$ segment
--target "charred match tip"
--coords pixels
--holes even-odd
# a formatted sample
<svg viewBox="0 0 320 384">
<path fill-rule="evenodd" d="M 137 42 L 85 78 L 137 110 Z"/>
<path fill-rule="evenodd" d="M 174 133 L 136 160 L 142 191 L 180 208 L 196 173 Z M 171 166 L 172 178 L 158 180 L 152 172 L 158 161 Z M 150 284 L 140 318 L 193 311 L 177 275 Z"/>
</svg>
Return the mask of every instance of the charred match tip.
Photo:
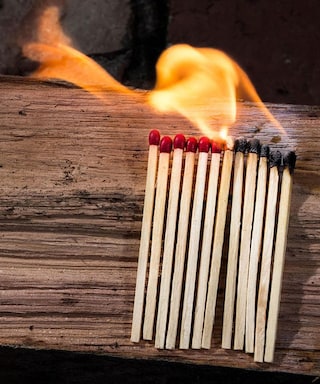
<svg viewBox="0 0 320 384">
<path fill-rule="evenodd" d="M 260 156 L 263 157 L 267 157 L 268 159 L 270 151 L 270 150 L 269 146 L 264 144 L 264 145 L 261 146 L 260 152 Z"/>
<path fill-rule="evenodd" d="M 296 155 L 294 151 L 289 151 L 284 157 L 284 166 L 287 167 L 288 167 L 290 173 L 293 173 L 295 167 L 296 159 Z"/>
<path fill-rule="evenodd" d="M 239 137 L 241 138 L 236 139 L 234 145 L 235 152 L 239 152 L 244 153 L 246 151 L 247 147 L 247 140 L 243 137 Z"/>
<path fill-rule="evenodd" d="M 221 142 L 218 142 L 213 140 L 211 143 L 211 149 L 212 153 L 221 153 L 222 149 L 222 145 Z"/>
<path fill-rule="evenodd" d="M 209 139 L 207 138 L 209 137 L 201 137 L 199 140 L 199 152 L 209 152 L 211 144 Z"/>
<path fill-rule="evenodd" d="M 173 143 L 174 149 L 184 149 L 185 145 L 185 136 L 182 134 L 177 134 L 174 139 Z"/>
<path fill-rule="evenodd" d="M 280 151 L 273 151 L 270 153 L 269 160 L 269 167 L 271 168 L 277 166 L 278 168 L 281 164 L 282 159 L 282 155 Z"/>
<path fill-rule="evenodd" d="M 251 153 L 260 154 L 261 144 L 260 146 L 260 141 L 257 139 L 253 139 L 248 142 L 248 152 Z"/>
<path fill-rule="evenodd" d="M 170 153 L 172 149 L 172 139 L 168 136 L 163 136 L 160 142 L 160 152 L 163 153 Z"/>
<path fill-rule="evenodd" d="M 188 139 L 186 145 L 186 150 L 187 152 L 191 152 L 196 153 L 198 145 L 198 144 L 197 140 L 193 137 L 192 137 Z"/>
<path fill-rule="evenodd" d="M 160 139 L 160 134 L 158 130 L 152 130 L 151 132 L 150 130 L 149 137 L 149 145 L 159 145 Z"/>
</svg>

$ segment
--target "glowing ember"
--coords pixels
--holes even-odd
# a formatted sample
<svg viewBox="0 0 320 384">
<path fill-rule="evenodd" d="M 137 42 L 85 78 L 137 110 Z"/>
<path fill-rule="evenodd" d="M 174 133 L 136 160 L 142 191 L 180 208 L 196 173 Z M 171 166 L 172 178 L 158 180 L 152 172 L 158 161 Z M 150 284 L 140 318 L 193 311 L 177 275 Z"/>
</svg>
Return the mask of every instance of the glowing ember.
<svg viewBox="0 0 320 384">
<path fill-rule="evenodd" d="M 187 118 L 207 136 L 226 139 L 229 127 L 236 121 L 236 114 L 237 100 L 241 98 L 258 103 L 261 110 L 272 123 L 284 134 L 283 128 L 263 104 L 249 78 L 239 65 L 223 52 L 215 49 L 207 48 L 195 48 L 185 44 L 181 44 L 170 47 L 161 54 L 156 67 L 157 77 L 155 89 L 149 93 L 148 103 L 160 112 L 177 112 Z M 40 78 L 52 78 L 61 79 L 75 84 L 100 97 L 104 97 L 99 91 L 106 90 L 135 95 L 136 93 L 119 83 L 94 61 L 70 46 L 70 39 L 64 34 L 59 23 L 59 8 L 52 6 L 44 10 L 40 16 L 38 21 L 36 41 L 24 45 L 23 50 L 24 54 L 31 59 L 40 63 L 39 67 L 32 76 Z"/>
</svg>

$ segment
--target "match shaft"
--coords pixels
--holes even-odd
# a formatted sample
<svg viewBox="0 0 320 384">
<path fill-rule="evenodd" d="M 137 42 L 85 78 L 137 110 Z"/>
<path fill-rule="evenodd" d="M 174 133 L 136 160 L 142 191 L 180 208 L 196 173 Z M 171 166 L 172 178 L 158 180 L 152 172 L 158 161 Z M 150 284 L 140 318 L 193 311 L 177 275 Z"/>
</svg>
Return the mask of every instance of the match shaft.
<svg viewBox="0 0 320 384">
<path fill-rule="evenodd" d="M 176 343 L 180 305 L 185 261 L 185 257 L 188 233 L 189 219 L 190 207 L 192 191 L 192 187 L 195 164 L 195 153 L 191 151 L 186 153 L 182 190 L 181 192 L 180 205 L 177 239 L 175 254 L 174 268 L 171 293 L 170 306 L 166 344 L 166 348 L 170 349 L 174 349 Z"/>
<path fill-rule="evenodd" d="M 254 353 L 254 334 L 255 330 L 256 300 L 256 290 L 258 267 L 260 257 L 262 241 L 262 235 L 264 216 L 266 191 L 267 185 L 267 176 L 268 170 L 267 157 L 260 157 L 258 173 L 257 191 L 256 195 L 255 206 L 250 253 L 249 269 L 246 308 L 246 318 L 245 347 L 247 353 Z"/>
<path fill-rule="evenodd" d="M 165 238 L 162 264 L 161 281 L 160 288 L 156 331 L 155 346 L 157 348 L 164 348 L 168 309 L 170 289 L 173 258 L 174 246 L 175 241 L 176 223 L 180 185 L 182 165 L 183 155 L 183 148 L 175 148 L 173 156 L 168 204 L 167 215 Z"/>
<path fill-rule="evenodd" d="M 243 187 L 244 163 L 244 153 L 239 151 L 235 153 L 234 171 L 233 184 L 232 203 L 230 227 L 229 244 L 228 260 L 226 282 L 225 297 L 223 321 L 222 340 L 222 348 L 230 349 L 231 347 L 232 331 L 233 327 L 234 305 L 236 288 L 237 270 L 239 245 L 242 204 L 243 195 L 242 191 Z"/>
<path fill-rule="evenodd" d="M 222 253 L 224 238 L 224 234 L 227 211 L 228 202 L 233 160 L 233 151 L 228 149 L 224 152 L 224 156 L 221 174 L 220 188 L 218 197 L 217 210 L 216 225 L 214 235 L 213 246 L 211 259 L 210 275 L 209 279 L 205 313 L 202 340 L 202 348 L 210 349 L 214 320 L 218 286 Z"/>
<path fill-rule="evenodd" d="M 193 329 L 192 347 L 197 349 L 201 348 L 202 333 L 207 289 L 212 242 L 214 222 L 215 216 L 219 173 L 220 163 L 220 153 L 212 153 L 209 176 L 207 195 L 207 201 L 203 231 L 202 248 L 200 259 L 200 264 L 198 281 L 197 298 L 195 309 L 195 315 Z"/>
<path fill-rule="evenodd" d="M 257 153 L 249 153 L 247 159 L 244 199 L 243 207 L 240 246 L 238 280 L 237 292 L 236 313 L 235 328 L 234 345 L 234 349 L 243 349 L 244 345 L 245 322 L 248 274 L 249 265 L 250 245 L 252 228 L 254 205 L 256 184 L 258 157 Z"/>
<path fill-rule="evenodd" d="M 274 356 L 276 335 L 277 331 L 278 317 L 280 304 L 282 280 L 286 249 L 288 228 L 289 224 L 290 208 L 292 189 L 292 176 L 288 168 L 285 168 L 283 172 L 281 187 L 281 191 L 276 239 L 274 257 L 274 266 L 273 271 L 269 307 L 268 321 L 267 325 L 265 353 L 264 360 L 266 362 L 273 362 Z"/>
<path fill-rule="evenodd" d="M 255 338 L 254 361 L 259 362 L 263 362 L 265 342 L 265 337 L 266 315 L 268 300 L 271 262 L 272 253 L 273 249 L 274 233 L 278 192 L 278 187 L 279 175 L 277 166 L 270 168 L 268 194 L 267 199 L 264 238 L 263 245 L 261 263 L 261 268 L 257 307 Z"/>
<path fill-rule="evenodd" d="M 143 338 L 146 340 L 151 340 L 153 335 L 153 330 L 156 304 L 160 258 L 162 241 L 164 216 L 166 201 L 168 176 L 170 153 L 166 152 L 161 152 L 159 158 L 157 185 L 153 222 L 152 239 L 151 251 L 148 282 L 146 298 L 146 302 L 143 332 Z"/>
<path fill-rule="evenodd" d="M 137 342 L 140 340 L 142 323 L 145 289 L 146 273 L 149 254 L 151 227 L 154 203 L 155 186 L 158 158 L 158 145 L 152 144 L 149 147 L 145 193 L 143 214 L 138 262 L 135 295 L 132 324 L 131 337 L 131 342 Z"/>
<path fill-rule="evenodd" d="M 199 152 L 197 172 L 196 179 L 190 230 L 189 246 L 186 275 L 185 280 L 185 287 L 181 322 L 180 345 L 180 349 L 189 349 L 194 299 L 195 288 L 199 245 L 202 216 L 204 194 L 205 188 L 207 168 L 208 152 Z"/>
</svg>

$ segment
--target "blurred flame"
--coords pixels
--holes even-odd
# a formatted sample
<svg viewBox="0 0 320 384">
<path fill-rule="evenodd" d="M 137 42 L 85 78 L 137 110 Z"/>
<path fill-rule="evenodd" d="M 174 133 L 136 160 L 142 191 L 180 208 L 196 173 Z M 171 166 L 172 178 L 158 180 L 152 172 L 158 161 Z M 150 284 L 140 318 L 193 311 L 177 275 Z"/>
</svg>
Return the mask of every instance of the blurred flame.
<svg viewBox="0 0 320 384">
<path fill-rule="evenodd" d="M 59 22 L 60 14 L 60 9 L 56 6 L 49 6 L 42 11 L 37 21 L 37 33 L 34 39 L 35 41 L 24 44 L 23 49 L 24 55 L 32 60 L 40 63 L 39 67 L 32 75 L 32 77 L 41 78 L 61 79 L 70 82 L 95 94 L 100 97 L 99 91 L 106 89 L 127 93 L 131 92 L 129 89 L 118 82 L 93 60 L 70 46 L 71 42 L 70 38 L 66 36 L 62 30 Z"/>
<path fill-rule="evenodd" d="M 201 132 L 210 137 L 219 135 L 222 139 L 226 139 L 229 127 L 236 121 L 236 115 L 237 99 L 244 98 L 259 104 L 261 110 L 274 125 L 284 134 L 284 129 L 263 104 L 249 78 L 236 62 L 220 50 L 208 48 L 197 48 L 184 44 L 179 44 L 169 48 L 162 53 L 156 65 L 157 79 L 155 89 L 149 93 L 148 103 L 160 112 L 178 112 L 200 128 Z M 135 95 L 136 93 L 118 82 L 93 60 L 71 47 L 70 38 L 65 35 L 59 23 L 60 11 L 57 6 L 48 6 L 40 15 L 37 21 L 37 34 L 32 42 L 23 45 L 23 54 L 31 59 L 40 63 L 39 67 L 31 76 L 39 78 L 52 78 L 61 79 L 75 84 L 93 93 L 99 97 L 103 97 L 99 91 L 105 89 Z"/>
<path fill-rule="evenodd" d="M 221 137 L 225 138 L 229 128 L 236 120 L 237 99 L 242 98 L 258 103 L 262 111 L 267 117 L 272 122 L 283 132 L 283 128 L 263 104 L 250 80 L 241 67 L 222 51 L 210 48 L 197 48 L 184 44 L 179 44 L 171 47 L 164 51 L 158 60 L 156 68 L 157 74 L 157 80 L 155 88 L 149 98 L 151 105 L 163 112 L 177 111 L 187 118 L 201 129 L 204 134 L 211 136 L 214 128 L 218 128 Z"/>
</svg>

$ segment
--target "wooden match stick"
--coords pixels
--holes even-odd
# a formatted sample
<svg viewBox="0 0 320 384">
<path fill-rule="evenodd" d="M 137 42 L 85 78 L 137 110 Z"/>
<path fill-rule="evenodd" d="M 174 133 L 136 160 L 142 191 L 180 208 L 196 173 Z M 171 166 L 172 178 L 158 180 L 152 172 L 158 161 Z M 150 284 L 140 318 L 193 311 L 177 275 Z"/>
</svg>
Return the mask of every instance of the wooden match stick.
<svg viewBox="0 0 320 384">
<path fill-rule="evenodd" d="M 210 149 L 210 140 L 206 137 L 202 137 L 199 141 L 199 153 L 195 189 L 193 203 L 188 252 L 187 267 L 185 281 L 185 287 L 182 314 L 180 340 L 180 348 L 185 349 L 189 348 L 194 299 L 199 245 L 202 217 L 204 194 L 206 181 L 207 167 L 208 153 Z"/>
<path fill-rule="evenodd" d="M 246 308 L 246 317 L 245 348 L 247 353 L 254 353 L 254 348 L 255 317 L 256 313 L 256 289 L 258 268 L 258 264 L 260 259 L 262 239 L 262 231 L 264 219 L 265 205 L 267 182 L 269 147 L 265 145 L 261 146 L 258 174 L 257 189 L 255 203 L 254 217 L 251 241 L 248 282 Z"/>
<path fill-rule="evenodd" d="M 215 226 L 210 273 L 207 295 L 202 341 L 202 348 L 210 349 L 213 328 L 215 313 L 216 302 L 218 286 L 222 253 L 224 238 L 224 234 L 228 202 L 233 160 L 233 143 L 229 142 L 227 149 L 224 153 L 219 192 L 217 206 L 216 226 Z"/>
<path fill-rule="evenodd" d="M 278 152 L 271 152 L 269 162 L 270 167 L 268 193 L 267 199 L 263 247 L 262 252 L 260 278 L 257 306 L 255 337 L 254 362 L 263 362 L 265 342 L 266 310 L 268 302 L 269 286 L 271 266 L 271 262 L 274 240 L 274 233 L 276 217 L 276 209 L 278 197 L 278 193 L 279 175 L 278 168 L 281 162 L 281 153 L 277 151 Z"/>
<path fill-rule="evenodd" d="M 241 227 L 240 250 L 239 258 L 238 281 L 237 289 L 236 312 L 234 344 L 234 349 L 243 349 L 244 343 L 245 326 L 246 304 L 249 263 L 250 247 L 252 228 L 254 205 L 256 186 L 257 172 L 257 168 L 260 150 L 260 142 L 256 139 L 252 139 L 248 144 L 248 152 L 246 171 L 245 186 L 243 208 Z"/>
<path fill-rule="evenodd" d="M 184 171 L 183 182 L 180 201 L 180 207 L 178 227 L 177 240 L 175 253 L 174 270 L 172 284 L 168 328 L 166 340 L 166 348 L 174 350 L 176 341 L 180 306 L 185 261 L 185 257 L 188 233 L 190 208 L 195 164 L 195 154 L 197 150 L 197 140 L 194 138 L 188 138 L 186 145 L 186 154 Z"/>
<path fill-rule="evenodd" d="M 160 140 L 160 133 L 156 130 L 152 130 L 149 135 L 149 148 L 146 183 L 144 203 L 142 223 L 140 243 L 137 272 L 133 315 L 131 337 L 131 342 L 138 342 L 140 339 L 144 303 L 145 285 L 147 265 L 149 253 L 151 228 L 154 202 L 155 186 L 158 157 L 158 147 Z"/>
<path fill-rule="evenodd" d="M 274 257 L 274 261 L 270 296 L 268 320 L 267 324 L 265 352 L 264 361 L 273 363 L 279 310 L 280 304 L 282 280 L 286 249 L 290 210 L 292 187 L 292 176 L 296 160 L 296 156 L 294 152 L 289 152 L 284 159 L 284 169 L 282 177 L 277 230 Z"/>
<path fill-rule="evenodd" d="M 212 152 L 208 183 L 205 216 L 203 229 L 202 246 L 200 260 L 197 295 L 193 328 L 192 348 L 200 349 L 201 345 L 205 305 L 207 289 L 212 242 L 217 196 L 219 171 L 221 154 L 221 145 L 213 141 L 211 144 L 211 152 Z"/>
<path fill-rule="evenodd" d="M 148 282 L 146 298 L 146 304 L 143 331 L 143 338 L 147 340 L 152 340 L 157 295 L 159 268 L 160 258 L 162 242 L 164 217 L 167 192 L 167 186 L 169 165 L 170 155 L 172 147 L 172 139 L 165 135 L 160 142 L 160 150 L 158 170 L 157 185 L 154 213 L 153 219 L 152 240 L 150 261 Z"/>
<path fill-rule="evenodd" d="M 228 260 L 226 282 L 223 320 L 222 339 L 222 348 L 231 349 L 231 344 L 233 323 L 235 295 L 236 289 L 237 269 L 239 248 L 240 230 L 243 195 L 244 160 L 244 156 L 247 146 L 247 142 L 243 137 L 235 141 L 235 157 L 233 182 L 232 203 L 230 224 L 229 245 Z"/>
<path fill-rule="evenodd" d="M 166 226 L 165 238 L 162 262 L 162 267 L 158 309 L 156 330 L 155 347 L 164 349 L 166 329 L 169 299 L 174 248 L 179 197 L 181 176 L 182 164 L 185 142 L 185 138 L 181 133 L 175 136 L 173 144 L 174 148 L 172 165 L 170 183 L 170 187 L 168 203 Z"/>
</svg>

